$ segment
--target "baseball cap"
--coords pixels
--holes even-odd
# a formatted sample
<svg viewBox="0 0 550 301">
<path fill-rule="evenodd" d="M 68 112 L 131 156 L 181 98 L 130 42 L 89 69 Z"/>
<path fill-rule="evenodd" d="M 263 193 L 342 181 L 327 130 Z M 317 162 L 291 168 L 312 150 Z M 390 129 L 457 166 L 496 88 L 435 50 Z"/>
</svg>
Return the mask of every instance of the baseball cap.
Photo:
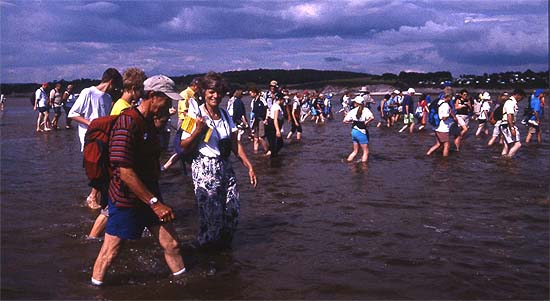
<svg viewBox="0 0 550 301">
<path fill-rule="evenodd" d="M 356 96 L 353 100 L 353 102 L 355 102 L 359 104 L 363 104 L 364 100 L 365 99 L 361 96 Z"/>
<path fill-rule="evenodd" d="M 481 97 L 481 99 L 485 100 L 489 100 L 490 98 L 490 94 L 488 92 L 484 92 Z"/>
<path fill-rule="evenodd" d="M 274 86 L 277 87 L 278 86 L 278 82 L 274 80 L 273 79 L 270 83 L 270 86 Z"/>
<path fill-rule="evenodd" d="M 393 91 L 394 94 L 400 94 L 401 92 L 400 91 L 396 89 L 396 90 Z"/>
<path fill-rule="evenodd" d="M 537 89 L 534 94 L 535 97 L 539 97 L 544 91 L 543 89 Z"/>
<path fill-rule="evenodd" d="M 406 91 L 410 94 L 411 93 L 415 93 L 416 92 L 414 88 L 410 88 Z"/>
<path fill-rule="evenodd" d="M 182 98 L 179 94 L 175 92 L 175 84 L 173 80 L 168 77 L 164 75 L 156 75 L 148 78 L 144 81 L 144 90 L 147 91 L 161 92 L 170 98 L 174 100 L 179 100 Z"/>
</svg>

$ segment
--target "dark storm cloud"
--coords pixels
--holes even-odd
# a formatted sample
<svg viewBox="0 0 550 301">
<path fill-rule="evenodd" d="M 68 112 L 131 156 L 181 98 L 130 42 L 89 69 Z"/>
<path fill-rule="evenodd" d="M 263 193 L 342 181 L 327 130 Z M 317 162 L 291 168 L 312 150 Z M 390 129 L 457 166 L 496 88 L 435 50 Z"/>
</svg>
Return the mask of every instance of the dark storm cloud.
<svg viewBox="0 0 550 301">
<path fill-rule="evenodd" d="M 0 0 L 0 30 L 2 46 L 2 81 L 41 81 L 54 70 L 60 70 L 56 77 L 97 76 L 105 65 L 110 64 L 119 68 L 124 68 L 132 65 L 144 68 L 148 72 L 162 72 L 177 75 L 181 73 L 262 68 L 331 68 L 373 73 L 396 72 L 403 70 L 429 71 L 453 68 L 453 72 L 479 73 L 476 68 L 482 65 L 495 70 L 514 69 L 525 67 L 544 69 L 548 67 L 548 3 L 543 0 L 503 0 L 499 1 L 469 0 L 406 0 L 274 1 L 8 1 Z"/>
</svg>

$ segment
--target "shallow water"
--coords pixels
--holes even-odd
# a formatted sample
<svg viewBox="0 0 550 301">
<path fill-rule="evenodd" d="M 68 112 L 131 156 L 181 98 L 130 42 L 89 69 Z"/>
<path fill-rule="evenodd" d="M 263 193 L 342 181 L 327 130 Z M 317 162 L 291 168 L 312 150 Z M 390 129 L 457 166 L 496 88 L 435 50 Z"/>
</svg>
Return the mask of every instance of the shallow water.
<svg viewBox="0 0 550 301">
<path fill-rule="evenodd" d="M 0 113 L 1 147 L 1 299 L 391 299 L 549 299 L 549 283 L 550 117 L 547 113 L 543 126 L 543 146 L 524 146 L 514 160 L 499 159 L 500 147 L 485 147 L 487 138 L 476 138 L 471 130 L 460 151 L 445 159 L 439 153 L 431 157 L 423 155 L 435 140 L 431 131 L 415 134 L 397 133 L 397 128 L 371 128 L 370 156 L 368 165 L 342 163 L 351 149 L 350 128 L 340 122 L 342 115 L 322 126 L 305 121 L 303 142 L 287 144 L 277 159 L 268 160 L 248 152 L 261 182 L 255 190 L 248 185 L 245 169 L 234 159 L 241 192 L 241 222 L 232 249 L 217 256 L 218 275 L 206 277 L 206 258 L 189 247 L 197 231 L 197 211 L 194 203 L 191 179 L 176 168 L 164 172 L 161 183 L 165 199 L 177 212 L 176 228 L 190 272 L 182 282 L 172 283 L 159 246 L 150 235 L 128 244 L 107 275 L 108 286 L 98 289 L 88 285 L 93 263 L 101 245 L 101 241 L 85 239 L 97 213 L 82 206 L 88 191 L 82 166 L 76 129 L 35 134 L 35 113 L 25 99 L 8 99 L 6 111 Z M 521 135 L 525 138 L 526 128 L 521 126 Z"/>
</svg>

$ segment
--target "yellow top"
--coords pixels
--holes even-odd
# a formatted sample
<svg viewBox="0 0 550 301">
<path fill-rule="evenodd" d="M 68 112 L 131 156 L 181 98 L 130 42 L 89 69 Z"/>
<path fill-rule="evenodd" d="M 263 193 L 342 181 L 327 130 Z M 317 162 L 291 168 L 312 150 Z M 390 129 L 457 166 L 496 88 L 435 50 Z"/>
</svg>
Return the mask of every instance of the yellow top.
<svg viewBox="0 0 550 301">
<path fill-rule="evenodd" d="M 189 105 L 189 99 L 194 97 L 195 92 L 189 87 L 188 87 L 180 93 L 180 95 L 183 99 L 183 100 L 178 101 L 178 119 L 182 120 L 186 117 L 185 116 L 184 112 L 188 111 Z"/>
<path fill-rule="evenodd" d="M 120 114 L 123 110 L 131 107 L 131 104 L 126 101 L 125 99 L 121 98 L 115 102 L 115 104 L 112 109 L 110 115 L 120 115 Z"/>
</svg>

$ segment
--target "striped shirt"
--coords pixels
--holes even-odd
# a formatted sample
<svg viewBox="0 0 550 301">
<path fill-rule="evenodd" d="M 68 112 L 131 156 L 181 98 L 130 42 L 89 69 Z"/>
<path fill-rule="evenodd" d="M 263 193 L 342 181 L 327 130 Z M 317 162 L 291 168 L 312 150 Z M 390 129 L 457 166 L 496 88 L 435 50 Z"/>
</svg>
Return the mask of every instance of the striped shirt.
<svg viewBox="0 0 550 301">
<path fill-rule="evenodd" d="M 109 196 L 114 203 L 119 207 L 134 207 L 140 204 L 145 204 L 136 197 L 136 196 L 125 184 L 121 179 L 120 174 L 120 167 L 130 168 L 134 170 L 138 177 L 145 185 L 157 198 L 161 199 L 160 191 L 158 182 L 160 175 L 160 165 L 159 161 L 160 151 L 159 137 L 152 121 L 145 120 L 144 116 L 135 108 L 124 111 L 117 120 L 111 131 L 111 136 L 109 148 L 110 158 L 110 162 L 113 168 L 113 175 L 109 187 Z"/>
</svg>

